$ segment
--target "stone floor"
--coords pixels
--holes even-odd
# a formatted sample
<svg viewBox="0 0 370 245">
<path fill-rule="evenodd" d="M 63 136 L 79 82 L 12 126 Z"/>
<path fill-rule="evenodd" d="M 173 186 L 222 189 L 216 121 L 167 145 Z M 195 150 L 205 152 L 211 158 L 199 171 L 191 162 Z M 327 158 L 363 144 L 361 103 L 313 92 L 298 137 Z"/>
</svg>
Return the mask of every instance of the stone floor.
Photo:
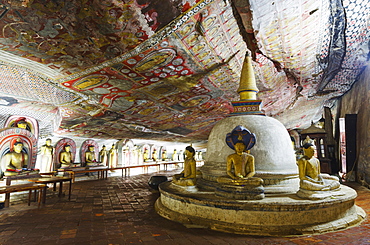
<svg viewBox="0 0 370 245">
<path fill-rule="evenodd" d="M 37 209 L 36 202 L 27 207 L 25 196 L 14 196 L 11 200 L 11 206 L 0 210 L 0 244 L 8 245 L 29 244 L 134 244 L 198 244 L 202 245 L 209 244 L 230 244 L 234 245 L 243 244 L 297 244 L 301 245 L 310 244 L 356 244 L 370 244 L 370 223 L 368 219 L 359 226 L 336 232 L 310 236 L 290 237 L 259 237 L 230 234 L 199 228 L 186 228 L 182 225 L 165 219 L 156 214 L 153 205 L 160 193 L 150 189 L 147 183 L 151 175 L 165 175 L 170 176 L 180 171 L 173 170 L 131 176 L 126 178 L 114 173 L 106 180 L 97 180 L 95 176 L 87 177 L 78 177 L 73 189 L 71 201 L 66 197 L 60 198 L 50 190 L 45 205 Z M 370 208 L 370 190 L 355 183 L 348 183 L 358 191 L 357 205 L 361 206 L 369 216 Z"/>
</svg>

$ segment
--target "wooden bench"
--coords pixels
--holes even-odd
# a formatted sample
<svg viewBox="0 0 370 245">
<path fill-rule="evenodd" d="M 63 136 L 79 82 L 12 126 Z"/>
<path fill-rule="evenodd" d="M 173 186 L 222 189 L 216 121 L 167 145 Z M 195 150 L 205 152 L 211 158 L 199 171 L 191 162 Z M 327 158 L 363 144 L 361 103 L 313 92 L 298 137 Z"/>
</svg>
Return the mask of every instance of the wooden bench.
<svg viewBox="0 0 370 245">
<path fill-rule="evenodd" d="M 29 191 L 28 202 L 28 206 L 30 206 L 32 192 L 33 190 L 37 191 L 38 190 L 39 191 L 38 200 L 38 205 L 39 207 L 43 196 L 42 194 L 45 189 L 46 184 L 45 186 L 44 184 L 31 183 L 29 184 L 20 184 L 16 185 L 4 186 L 0 187 L 0 194 L 5 194 L 5 201 L 4 205 L 5 207 L 9 207 L 10 199 L 10 194 L 14 192 L 16 192 Z"/>
<path fill-rule="evenodd" d="M 75 175 L 81 173 L 89 173 L 98 172 L 98 179 L 106 179 L 108 175 L 108 170 L 109 170 L 107 166 L 99 166 L 95 167 L 82 167 L 74 168 L 58 169 L 58 171 L 63 172 L 63 171 L 67 173 L 71 176 L 73 184 L 75 181 Z"/>
<path fill-rule="evenodd" d="M 123 176 L 123 172 L 125 173 L 124 175 L 125 177 L 130 176 L 130 169 L 135 168 L 143 168 L 143 172 L 146 173 L 148 173 L 148 168 L 151 167 L 157 167 L 157 171 L 161 170 L 160 169 L 160 164 L 158 163 L 149 163 L 149 164 L 131 165 L 119 167 L 112 168 L 108 169 L 112 171 L 117 170 L 122 170 L 122 178 Z"/>
<path fill-rule="evenodd" d="M 35 172 L 36 173 L 22 174 L 15 175 L 9 176 L 4 176 L 3 178 L 6 182 L 6 186 L 10 186 L 12 181 L 15 180 L 25 180 L 25 179 L 41 177 L 41 175 L 39 173 Z"/>
<path fill-rule="evenodd" d="M 72 182 L 72 177 L 60 177 L 52 176 L 50 177 L 32 178 L 27 180 L 29 181 L 40 184 L 45 184 L 44 190 L 43 193 L 43 203 L 47 202 L 46 201 L 46 196 L 47 184 L 52 183 L 53 185 L 53 190 L 56 191 L 56 183 L 59 183 L 59 192 L 58 196 L 62 198 L 63 182 L 69 182 L 69 196 L 68 200 L 70 200 L 71 196 Z"/>
<path fill-rule="evenodd" d="M 183 162 L 161 162 L 160 164 L 164 166 L 164 170 L 167 170 L 168 169 L 168 165 L 174 165 L 178 166 L 179 164 L 183 164 Z"/>
</svg>

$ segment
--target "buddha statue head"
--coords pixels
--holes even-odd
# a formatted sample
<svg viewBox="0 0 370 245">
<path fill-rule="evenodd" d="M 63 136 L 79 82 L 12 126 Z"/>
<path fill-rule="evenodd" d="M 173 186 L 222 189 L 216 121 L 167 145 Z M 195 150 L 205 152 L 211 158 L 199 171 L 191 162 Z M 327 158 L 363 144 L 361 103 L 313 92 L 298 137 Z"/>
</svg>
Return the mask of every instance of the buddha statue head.
<svg viewBox="0 0 370 245">
<path fill-rule="evenodd" d="M 17 153 L 21 153 L 21 152 L 23 148 L 23 143 L 21 142 L 16 142 L 13 147 L 13 151 Z"/>
<path fill-rule="evenodd" d="M 67 152 L 70 152 L 71 148 L 71 146 L 67 144 L 67 145 L 64 146 L 64 150 Z"/>
<path fill-rule="evenodd" d="M 240 151 L 241 148 L 243 152 L 249 150 L 255 145 L 256 141 L 256 136 L 247 129 L 242 126 L 239 125 L 234 128 L 230 134 L 229 132 L 226 136 L 226 143 L 231 149 Z M 237 145 L 238 149 L 235 149 Z"/>
</svg>

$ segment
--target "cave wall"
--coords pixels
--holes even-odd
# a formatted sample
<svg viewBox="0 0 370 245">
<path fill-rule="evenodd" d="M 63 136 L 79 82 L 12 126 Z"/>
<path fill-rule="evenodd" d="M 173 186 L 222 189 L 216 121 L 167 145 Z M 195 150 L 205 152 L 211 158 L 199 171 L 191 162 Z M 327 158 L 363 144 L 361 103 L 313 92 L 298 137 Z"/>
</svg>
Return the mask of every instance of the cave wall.
<svg viewBox="0 0 370 245">
<path fill-rule="evenodd" d="M 346 114 L 357 114 L 357 138 L 356 142 L 357 146 L 357 181 L 362 183 L 366 185 L 370 183 L 370 109 L 370 67 L 368 66 L 361 75 L 358 80 L 354 85 L 351 90 L 344 95 L 339 102 L 337 119 L 338 121 L 338 117 L 345 117 Z"/>
</svg>

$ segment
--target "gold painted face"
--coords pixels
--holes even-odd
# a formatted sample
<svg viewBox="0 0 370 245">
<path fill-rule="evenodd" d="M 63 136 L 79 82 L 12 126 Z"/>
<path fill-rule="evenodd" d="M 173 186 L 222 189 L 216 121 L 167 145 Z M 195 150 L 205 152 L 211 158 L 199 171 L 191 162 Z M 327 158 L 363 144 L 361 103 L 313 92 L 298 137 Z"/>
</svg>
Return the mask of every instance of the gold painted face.
<svg viewBox="0 0 370 245">
<path fill-rule="evenodd" d="M 310 158 L 314 156 L 315 152 L 315 147 L 313 146 L 308 147 L 310 148 L 304 149 L 304 155 L 305 155 Z"/>
<path fill-rule="evenodd" d="M 243 153 L 245 149 L 245 147 L 244 143 L 239 142 L 234 145 L 234 146 L 236 153 Z"/>
<path fill-rule="evenodd" d="M 193 155 L 193 153 L 187 150 L 185 150 L 185 153 L 186 157 L 192 157 Z"/>
<path fill-rule="evenodd" d="M 23 148 L 23 144 L 18 144 L 13 146 L 15 147 L 13 148 L 16 153 L 20 153 L 21 152 Z"/>
<path fill-rule="evenodd" d="M 25 123 L 18 123 L 17 126 L 19 128 L 26 129 L 27 128 L 27 124 Z"/>
</svg>

